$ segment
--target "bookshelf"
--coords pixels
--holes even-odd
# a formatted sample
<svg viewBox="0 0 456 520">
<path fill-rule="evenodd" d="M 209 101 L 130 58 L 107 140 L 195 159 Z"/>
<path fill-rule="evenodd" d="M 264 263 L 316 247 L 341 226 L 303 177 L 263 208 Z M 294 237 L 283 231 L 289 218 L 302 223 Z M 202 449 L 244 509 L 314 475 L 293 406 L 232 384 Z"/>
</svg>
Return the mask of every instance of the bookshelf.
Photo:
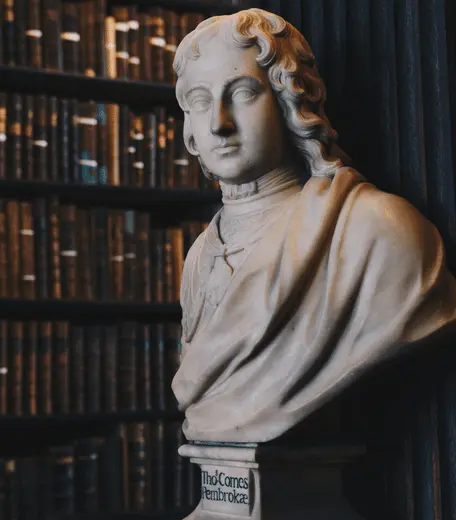
<svg viewBox="0 0 456 520">
<path fill-rule="evenodd" d="M 186 32 L 207 16 L 234 12 L 243 7 L 226 2 L 167 0 L 6 0 L 0 4 L 0 320 L 0 517 L 10 520 L 20 517 L 38 520 L 132 520 L 142 518 L 184 518 L 198 501 L 198 471 L 178 457 L 177 448 L 183 441 L 181 426 L 183 419 L 172 397 L 171 381 L 178 364 L 181 310 L 178 301 L 181 268 L 186 251 L 220 204 L 220 192 L 200 174 L 197 162 L 186 154 L 182 139 L 182 115 L 175 99 L 173 74 L 170 68 L 175 47 Z"/>
</svg>

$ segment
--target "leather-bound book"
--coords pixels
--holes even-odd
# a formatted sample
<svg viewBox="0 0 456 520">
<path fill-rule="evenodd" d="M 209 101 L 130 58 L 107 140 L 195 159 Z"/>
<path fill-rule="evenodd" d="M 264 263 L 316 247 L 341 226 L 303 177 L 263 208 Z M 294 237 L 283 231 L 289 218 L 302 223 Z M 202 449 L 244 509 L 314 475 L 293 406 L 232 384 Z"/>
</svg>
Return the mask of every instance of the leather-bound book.
<svg viewBox="0 0 456 520">
<path fill-rule="evenodd" d="M 71 412 L 81 414 L 85 412 L 85 394 L 86 390 L 85 379 L 85 353 L 86 347 L 84 335 L 84 326 L 77 324 L 73 324 L 70 329 L 69 348 L 70 357 L 69 360 L 70 374 L 69 372 L 70 382 Z"/>
<path fill-rule="evenodd" d="M 120 336 L 118 360 L 118 369 L 119 373 L 118 386 L 118 395 L 119 409 L 122 411 L 135 411 L 137 408 L 137 388 L 136 381 L 137 351 L 136 344 L 137 324 L 132 322 L 125 322 L 120 325 Z"/>
<path fill-rule="evenodd" d="M 38 410 L 40 414 L 48 415 L 53 413 L 52 400 L 52 324 L 49 322 L 39 322 L 38 327 L 39 342 L 38 343 L 38 359 L 37 363 L 38 369 Z"/>
<path fill-rule="evenodd" d="M 85 328 L 85 380 L 86 396 L 85 409 L 86 413 L 99 413 L 101 410 L 101 354 L 102 326 L 96 325 L 87 325 Z"/>
<path fill-rule="evenodd" d="M 176 12 L 169 10 L 165 10 L 165 39 L 166 41 L 164 57 L 165 77 L 166 83 L 175 84 L 176 80 L 176 76 L 173 67 L 173 63 L 179 40 L 180 33 L 179 16 Z"/>
<path fill-rule="evenodd" d="M 141 79 L 141 59 L 139 45 L 139 16 L 137 6 L 132 6 L 128 8 L 128 51 L 129 55 L 128 62 L 128 76 L 130 80 L 136 81 Z"/>
<path fill-rule="evenodd" d="M 160 83 L 165 82 L 166 78 L 165 71 L 165 62 L 164 58 L 166 41 L 165 26 L 165 12 L 163 8 L 159 7 L 152 7 L 149 11 L 151 18 L 150 35 L 149 42 L 151 54 L 151 58 L 152 75 L 151 79 L 153 82 Z"/>
<path fill-rule="evenodd" d="M 59 321 L 54 324 L 52 365 L 53 367 L 53 411 L 57 414 L 64 414 L 70 412 L 70 351 L 69 324 L 65 321 Z"/>
<path fill-rule="evenodd" d="M 150 325 L 141 323 L 137 325 L 137 382 L 138 408 L 141 410 L 148 410 L 152 409 L 151 367 L 151 349 L 152 347 L 150 335 Z"/>
<path fill-rule="evenodd" d="M 102 386 L 101 390 L 102 394 L 103 411 L 108 412 L 115 412 L 118 408 L 117 392 L 118 386 L 118 363 L 119 341 L 119 328 L 115 325 L 109 325 L 104 327 L 102 342 L 101 361 L 101 374 Z"/>
<path fill-rule="evenodd" d="M 60 257 L 61 287 L 62 297 L 66 299 L 75 299 L 77 295 L 78 284 L 77 271 L 78 256 L 76 234 L 76 207 L 71 204 L 61 204 L 59 218 L 60 226 Z"/>
<path fill-rule="evenodd" d="M 36 293 L 35 248 L 35 241 L 32 208 L 32 202 L 21 202 L 20 207 L 19 238 L 20 242 L 19 246 L 20 250 L 20 268 L 21 272 L 20 277 L 20 294 L 22 298 L 29 299 L 36 299 Z"/>
</svg>

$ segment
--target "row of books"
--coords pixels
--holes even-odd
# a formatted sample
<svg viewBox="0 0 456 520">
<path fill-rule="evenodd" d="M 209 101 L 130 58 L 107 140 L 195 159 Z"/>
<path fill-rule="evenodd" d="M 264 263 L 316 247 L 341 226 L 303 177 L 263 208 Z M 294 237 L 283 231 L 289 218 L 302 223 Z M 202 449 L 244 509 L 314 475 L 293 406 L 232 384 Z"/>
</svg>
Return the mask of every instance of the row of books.
<svg viewBox="0 0 456 520">
<path fill-rule="evenodd" d="M 204 188 L 214 186 L 199 174 L 198 161 L 187 153 L 182 138 L 182 123 L 159 106 L 145 114 L 133 112 L 128 106 L 43 96 L 15 95 L 0 95 L 0 163 L 0 176 L 16 179 L 25 178 L 69 182 L 106 183 L 116 185 Z M 185 34 L 205 18 L 197 13 L 180 14 L 158 7 L 140 13 L 136 7 L 113 7 L 113 16 L 107 16 L 104 0 L 65 2 L 58 0 L 7 0 L 3 5 L 3 38 L 4 62 L 12 66 L 16 64 L 56 71 L 131 80 L 139 79 L 156 82 L 175 81 L 172 66 L 176 46 Z M 151 94 L 151 107 L 155 103 Z"/>
<path fill-rule="evenodd" d="M 106 76 L 127 79 L 174 83 L 172 64 L 177 46 L 184 36 L 198 25 L 205 18 L 202 13 L 176 12 L 166 8 L 130 5 L 126 6 L 116 5 L 111 8 L 111 14 L 107 16 L 106 0 L 90 0 L 62 2 L 58 0 L 9 0 L 2 3 L 2 35 L 3 51 L 0 56 L 2 63 L 54 70 L 62 70 L 69 73 L 81 73 L 91 76 Z M 236 7 L 245 7 L 248 2 L 237 0 Z M 220 2 L 206 2 L 214 7 L 214 14 Z"/>
<path fill-rule="evenodd" d="M 179 364 L 181 339 L 180 324 L 144 324 L 125 322 L 116 325 L 80 324 L 63 321 L 45 322 L 0 320 L 0 415 L 23 416 L 143 411 L 152 410 L 164 412 L 176 411 L 176 403 L 171 388 L 171 383 Z"/>
<path fill-rule="evenodd" d="M 162 106 L 154 107 L 150 113 L 137 113 L 124 106 L 55 98 L 51 97 L 0 93 L 0 178 L 34 180 L 69 183 L 102 184 L 144 187 L 213 189 L 217 186 L 202 175 L 198 161 L 186 151 L 183 139 L 183 121 L 176 118 Z"/>
<path fill-rule="evenodd" d="M 196 469 L 177 454 L 177 447 L 183 443 L 180 423 L 165 424 L 161 421 L 154 423 L 120 424 L 115 432 L 105 438 L 95 438 L 81 439 L 72 444 L 51 447 L 47 453 L 38 456 L 13 459 L 0 459 L 0 518 L 7 520 L 48 520 L 52 518 L 61 518 L 68 514 L 76 514 L 134 512 L 154 512 L 190 509 L 197 500 L 197 478 Z"/>
<path fill-rule="evenodd" d="M 0 298 L 101 300 L 106 301 L 166 302 L 170 303 L 179 301 L 180 285 L 184 259 L 189 248 L 207 224 L 199 222 L 184 222 L 181 227 L 161 229 L 154 228 L 153 218 L 148 213 L 131 210 L 100 208 L 81 208 L 71 204 L 62 204 L 55 196 L 48 200 L 22 201 L 0 199 Z"/>
</svg>

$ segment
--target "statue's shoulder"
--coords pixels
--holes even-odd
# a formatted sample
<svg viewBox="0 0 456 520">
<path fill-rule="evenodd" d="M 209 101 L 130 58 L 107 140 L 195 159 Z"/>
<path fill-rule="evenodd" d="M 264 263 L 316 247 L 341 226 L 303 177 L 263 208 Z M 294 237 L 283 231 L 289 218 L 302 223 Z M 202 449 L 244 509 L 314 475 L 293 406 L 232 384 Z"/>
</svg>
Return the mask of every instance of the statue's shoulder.
<svg viewBox="0 0 456 520">
<path fill-rule="evenodd" d="M 400 258 L 403 263 L 408 258 L 415 263 L 418 257 L 428 253 L 435 254 L 442 247 L 440 234 L 434 225 L 417 210 L 412 204 L 402 197 L 382 191 L 369 183 L 365 182 L 359 186 L 351 211 L 350 220 L 358 239 L 365 239 L 374 247 L 383 251 L 385 255 L 392 261 Z"/>
</svg>

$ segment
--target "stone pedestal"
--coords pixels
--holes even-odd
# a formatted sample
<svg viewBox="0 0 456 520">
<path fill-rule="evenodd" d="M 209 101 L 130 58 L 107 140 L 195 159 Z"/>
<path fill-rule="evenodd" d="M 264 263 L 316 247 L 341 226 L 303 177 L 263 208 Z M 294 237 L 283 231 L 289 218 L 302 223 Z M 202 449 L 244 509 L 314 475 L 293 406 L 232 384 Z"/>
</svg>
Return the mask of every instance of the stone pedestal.
<svg viewBox="0 0 456 520">
<path fill-rule="evenodd" d="M 250 444 L 213 444 L 195 443 L 181 446 L 179 453 L 201 467 L 201 499 L 196 509 L 185 520 L 233 520 L 233 517 L 248 520 L 361 520 L 345 499 L 342 492 L 342 469 L 347 462 L 362 453 L 362 449 L 357 447 L 293 448 L 288 447 Z"/>
</svg>

